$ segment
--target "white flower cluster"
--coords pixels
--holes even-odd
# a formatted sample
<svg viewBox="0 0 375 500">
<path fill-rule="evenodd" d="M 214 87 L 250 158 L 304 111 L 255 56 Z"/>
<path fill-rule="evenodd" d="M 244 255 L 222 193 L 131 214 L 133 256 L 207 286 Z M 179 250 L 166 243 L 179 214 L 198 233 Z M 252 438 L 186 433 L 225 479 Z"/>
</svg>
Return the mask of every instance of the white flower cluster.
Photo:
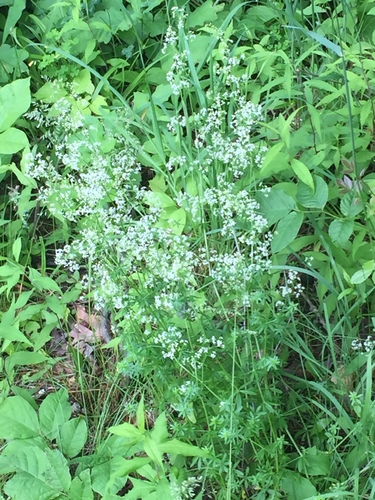
<svg viewBox="0 0 375 500">
<path fill-rule="evenodd" d="M 366 340 L 354 339 L 352 342 L 351 346 L 353 350 L 361 352 L 369 353 L 373 351 L 375 347 L 375 341 L 371 336 L 367 336 Z"/>
</svg>

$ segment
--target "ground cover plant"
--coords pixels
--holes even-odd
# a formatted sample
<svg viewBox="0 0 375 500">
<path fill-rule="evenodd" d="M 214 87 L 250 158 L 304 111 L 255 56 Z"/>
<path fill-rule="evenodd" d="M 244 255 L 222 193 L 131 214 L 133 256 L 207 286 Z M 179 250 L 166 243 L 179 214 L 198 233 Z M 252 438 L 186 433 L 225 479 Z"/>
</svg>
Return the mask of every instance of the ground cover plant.
<svg viewBox="0 0 375 500">
<path fill-rule="evenodd" d="M 39 0 L 31 4 L 9 0 L 1 6 L 0 87 L 0 158 L 2 231 L 0 276 L 2 349 L 0 391 L 1 487 L 2 498 L 31 499 L 27 484 L 34 484 L 35 498 L 222 499 L 265 499 L 372 498 L 374 494 L 374 417 L 373 380 L 375 259 L 374 254 L 374 30 L 375 2 L 371 0 L 222 2 L 107 1 L 78 3 Z"/>
</svg>

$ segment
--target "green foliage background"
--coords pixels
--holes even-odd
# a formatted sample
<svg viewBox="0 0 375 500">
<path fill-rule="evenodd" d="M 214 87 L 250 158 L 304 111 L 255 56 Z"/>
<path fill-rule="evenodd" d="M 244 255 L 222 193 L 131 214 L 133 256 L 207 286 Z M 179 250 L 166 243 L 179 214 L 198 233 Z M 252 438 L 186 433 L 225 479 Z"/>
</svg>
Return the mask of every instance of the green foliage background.
<svg viewBox="0 0 375 500">
<path fill-rule="evenodd" d="M 25 482 L 60 476 L 60 483 L 43 482 L 37 498 L 168 498 L 286 498 L 292 500 L 315 498 L 373 498 L 375 490 L 372 474 L 374 455 L 373 349 L 375 269 L 374 244 L 374 107 L 375 67 L 374 1 L 340 0 L 232 2 L 98 1 L 76 2 L 6 0 L 0 3 L 0 197 L 2 238 L 0 259 L 1 419 L 3 495 L 20 499 Z M 97 308 L 111 318 L 113 340 L 95 351 L 102 373 L 89 376 L 89 361 L 72 348 L 73 364 L 86 416 L 71 419 L 67 391 L 61 388 L 39 405 L 35 402 L 40 380 L 49 375 L 56 388 L 68 384 L 50 373 L 59 360 L 48 352 L 56 329 L 68 332 L 70 319 L 78 303 Z M 53 400 L 61 422 L 43 422 L 44 410 Z M 26 430 L 8 416 L 23 411 L 33 424 Z M 121 428 L 129 449 L 107 434 Z M 144 422 L 144 399 L 153 416 Z M 73 452 L 69 446 L 71 434 L 79 442 Z M 168 429 L 175 437 L 168 442 Z"/>
</svg>

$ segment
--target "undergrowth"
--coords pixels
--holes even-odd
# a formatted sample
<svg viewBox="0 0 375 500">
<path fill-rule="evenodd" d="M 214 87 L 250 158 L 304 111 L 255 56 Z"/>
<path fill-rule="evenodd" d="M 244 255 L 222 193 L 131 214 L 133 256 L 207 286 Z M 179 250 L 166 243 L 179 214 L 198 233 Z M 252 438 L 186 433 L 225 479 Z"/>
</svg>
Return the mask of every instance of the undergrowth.
<svg viewBox="0 0 375 500">
<path fill-rule="evenodd" d="M 3 498 L 139 499 L 267 499 L 372 498 L 374 494 L 374 413 L 373 384 L 375 258 L 374 253 L 374 58 L 374 0 L 219 2 L 110 1 L 78 3 L 74 0 L 62 3 L 36 1 L 31 7 L 15 1 L 1 11 L 0 84 L 1 266 L 1 370 L 0 437 L 3 441 L 0 465 Z"/>
</svg>

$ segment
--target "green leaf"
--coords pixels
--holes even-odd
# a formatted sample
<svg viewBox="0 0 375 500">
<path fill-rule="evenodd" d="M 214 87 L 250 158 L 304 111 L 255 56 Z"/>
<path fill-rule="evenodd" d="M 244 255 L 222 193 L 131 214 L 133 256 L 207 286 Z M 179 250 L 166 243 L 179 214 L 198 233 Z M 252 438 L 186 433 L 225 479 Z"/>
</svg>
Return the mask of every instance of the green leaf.
<svg viewBox="0 0 375 500">
<path fill-rule="evenodd" d="M 31 347 L 33 345 L 21 331 L 14 325 L 12 325 L 2 319 L 0 326 L 0 337 L 7 340 L 11 342 L 19 341 Z M 12 361 L 13 365 L 14 367 L 14 363 Z"/>
<path fill-rule="evenodd" d="M 354 191 L 350 191 L 343 196 L 340 202 L 340 209 L 343 215 L 347 217 L 354 217 L 363 211 L 364 206 L 360 198 L 359 194 Z"/>
<path fill-rule="evenodd" d="M 315 187 L 313 178 L 308 168 L 304 163 L 299 160 L 295 159 L 291 159 L 291 166 L 295 174 L 298 178 L 299 180 L 305 184 L 313 191 L 315 191 Z"/>
<path fill-rule="evenodd" d="M 30 268 L 29 273 L 29 278 L 33 286 L 35 286 L 39 291 L 45 290 L 49 290 L 57 292 L 62 293 L 61 289 L 55 281 L 51 278 L 47 276 L 42 276 L 36 269 Z"/>
<path fill-rule="evenodd" d="M 137 442 L 143 439 L 144 433 L 138 429 L 138 428 L 131 424 L 125 422 L 125 423 L 115 426 L 109 428 L 108 431 L 109 432 L 116 435 L 128 438 Z"/>
<path fill-rule="evenodd" d="M 123 477 L 127 476 L 131 473 L 137 471 L 143 467 L 151 462 L 151 458 L 140 457 L 136 457 L 134 458 L 125 460 L 124 464 L 115 471 L 115 472 L 110 476 L 114 478 L 119 477 Z"/>
<path fill-rule="evenodd" d="M 75 477 L 72 481 L 70 488 L 68 492 L 68 500 L 93 500 L 94 498 L 91 484 L 90 471 L 87 469 L 80 473 L 78 477 Z"/>
<path fill-rule="evenodd" d="M 151 438 L 157 443 L 159 444 L 165 442 L 168 438 L 168 436 L 167 421 L 165 412 L 162 412 L 158 417 L 155 422 L 154 426 L 150 434 Z"/>
<path fill-rule="evenodd" d="M 114 478 L 114 476 L 118 470 L 126 465 L 126 461 L 124 458 L 117 455 L 101 464 L 93 467 L 91 475 L 92 486 L 93 490 L 103 496 L 106 494 L 115 494 L 119 489 L 123 487 L 127 480 L 127 477 L 120 477 Z"/>
<path fill-rule="evenodd" d="M 26 0 L 14 0 L 13 4 L 9 7 L 7 19 L 5 25 L 3 29 L 3 35 L 2 44 L 4 44 L 7 38 L 11 31 L 15 26 L 21 16 L 26 4 Z"/>
<path fill-rule="evenodd" d="M 298 464 L 298 468 L 299 472 L 303 473 L 310 476 L 320 476 L 318 475 L 326 476 L 330 474 L 331 468 L 331 460 L 329 454 L 316 449 L 315 446 L 303 450 L 303 456 L 299 459 Z"/>
<path fill-rule="evenodd" d="M 11 127 L 16 120 L 29 109 L 31 103 L 30 84 L 30 78 L 25 79 L 20 79 L 15 81 L 0 88 L 0 133 Z"/>
<path fill-rule="evenodd" d="M 201 449 L 199 447 L 182 442 L 176 439 L 171 440 L 166 442 L 158 445 L 159 451 L 163 453 L 168 453 L 178 455 L 187 456 L 206 457 L 210 456 L 209 452 Z"/>
<path fill-rule="evenodd" d="M 354 225 L 354 219 L 336 219 L 331 222 L 328 232 L 331 239 L 333 243 L 337 246 L 341 247 L 347 243 L 350 237 L 353 233 Z"/>
<path fill-rule="evenodd" d="M 66 389 L 60 389 L 60 390 L 47 396 L 40 406 L 39 413 L 40 426 L 42 431 L 50 441 L 58 436 L 59 428 L 68 421 L 71 415 L 71 407 L 68 401 L 68 393 Z"/>
<path fill-rule="evenodd" d="M 357 285 L 362 283 L 368 279 L 370 275 L 371 275 L 375 268 L 375 264 L 374 260 L 369 260 L 362 265 L 362 269 L 353 274 L 351 278 L 350 279 L 351 284 Z"/>
<path fill-rule="evenodd" d="M 292 197 L 287 194 L 282 190 L 272 188 L 269 193 L 261 192 L 257 192 L 256 199 L 260 206 L 260 212 L 267 220 L 270 226 L 277 222 L 284 217 L 289 214 L 290 211 L 297 208 L 296 202 Z"/>
<path fill-rule="evenodd" d="M 317 494 L 316 488 L 314 486 L 308 479 L 302 476 L 295 472 L 290 471 L 286 471 L 283 476 L 281 480 L 281 487 L 287 495 L 288 500 L 305 500 L 310 498 Z"/>
<path fill-rule="evenodd" d="M 69 489 L 71 480 L 68 466 L 66 461 L 62 454 L 57 450 L 51 450 L 47 448 L 43 451 L 38 447 L 29 447 L 10 458 L 17 469 L 17 473 L 5 486 L 4 491 L 12 498 L 19 500 L 47 500 L 59 497 L 65 491 Z"/>
<path fill-rule="evenodd" d="M 50 358 L 38 352 L 24 351 L 17 351 L 10 356 L 7 360 L 7 368 L 12 369 L 16 366 L 26 366 L 39 364 L 48 361 Z"/>
<path fill-rule="evenodd" d="M 22 439 L 36 437 L 39 435 L 39 424 L 36 412 L 24 399 L 19 396 L 15 396 L 6 398 L 0 405 L 0 438 L 8 440 L 11 439 Z"/>
<path fill-rule="evenodd" d="M 8 129 L 4 132 L 0 134 L 0 154 L 8 155 L 16 153 L 29 145 L 29 143 L 26 134 L 22 131 L 12 127 Z"/>
<path fill-rule="evenodd" d="M 48 484 L 56 490 L 60 490 L 66 492 L 69 490 L 71 483 L 71 478 L 67 461 L 63 455 L 59 450 L 52 450 L 48 448 L 45 451 L 45 456 L 48 460 L 48 466 L 46 471 L 43 477 Z"/>
<path fill-rule="evenodd" d="M 175 203 L 169 196 L 162 192 L 158 191 L 154 192 L 153 191 L 150 191 L 146 192 L 144 197 L 145 203 L 152 207 L 159 208 L 163 208 L 176 207 Z"/>
<path fill-rule="evenodd" d="M 13 256 L 16 262 L 18 263 L 22 247 L 22 239 L 19 237 L 13 242 L 12 249 Z"/>
<path fill-rule="evenodd" d="M 198 7 L 188 16 L 187 21 L 187 27 L 191 28 L 197 26 L 202 26 L 207 23 L 213 23 L 217 18 L 217 12 L 221 8 L 218 6 L 213 6 L 212 0 L 208 0 Z"/>
<path fill-rule="evenodd" d="M 149 436 L 146 436 L 146 437 L 143 444 L 144 444 L 144 449 L 147 455 L 159 466 L 162 471 L 163 469 L 163 460 L 162 453 L 160 449 L 158 444 Z"/>
<path fill-rule="evenodd" d="M 285 248 L 291 243 L 293 242 L 297 235 L 302 224 L 304 217 L 302 213 L 296 212 L 292 212 L 278 222 L 271 244 L 271 249 L 273 253 L 277 253 Z"/>
<path fill-rule="evenodd" d="M 62 425 L 59 430 L 57 437 L 57 442 L 61 450 L 67 457 L 72 458 L 76 456 L 82 449 L 86 442 L 87 438 L 87 426 L 86 422 L 83 418 L 79 417 L 70 420 Z"/>
<path fill-rule="evenodd" d="M 67 95 L 66 90 L 60 85 L 56 85 L 56 82 L 49 81 L 39 88 L 37 92 L 34 95 L 35 98 L 45 103 L 52 104 L 59 100 Z"/>
<path fill-rule="evenodd" d="M 328 187 L 324 180 L 320 176 L 313 175 L 314 182 L 315 186 L 315 191 L 306 185 L 302 183 L 298 184 L 297 195 L 296 195 L 298 202 L 302 205 L 307 208 L 314 208 L 323 209 L 328 200 Z"/>
</svg>

